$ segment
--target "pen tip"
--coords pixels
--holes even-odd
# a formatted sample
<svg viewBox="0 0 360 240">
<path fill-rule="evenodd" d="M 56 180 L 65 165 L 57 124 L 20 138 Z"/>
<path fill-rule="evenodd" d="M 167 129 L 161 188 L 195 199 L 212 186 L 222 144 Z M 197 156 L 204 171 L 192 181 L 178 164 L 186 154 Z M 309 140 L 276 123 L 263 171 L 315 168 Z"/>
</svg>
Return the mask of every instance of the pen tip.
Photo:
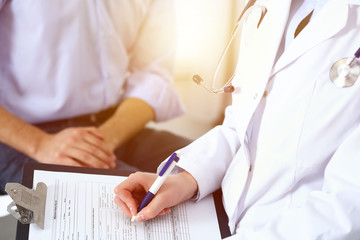
<svg viewBox="0 0 360 240">
<path fill-rule="evenodd" d="M 132 216 L 131 221 L 131 222 L 135 222 L 136 220 L 136 216 Z"/>
</svg>

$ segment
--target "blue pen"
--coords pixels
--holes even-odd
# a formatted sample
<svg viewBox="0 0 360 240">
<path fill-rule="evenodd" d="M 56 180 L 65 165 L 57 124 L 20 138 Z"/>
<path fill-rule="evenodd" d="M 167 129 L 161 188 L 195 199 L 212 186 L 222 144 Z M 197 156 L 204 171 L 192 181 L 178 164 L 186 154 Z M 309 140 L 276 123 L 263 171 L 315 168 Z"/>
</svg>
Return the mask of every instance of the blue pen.
<svg viewBox="0 0 360 240">
<path fill-rule="evenodd" d="M 164 166 L 161 170 L 158 177 L 152 185 L 139 206 L 137 210 L 139 212 L 145 207 L 146 207 L 153 198 L 162 185 L 166 179 L 167 177 L 176 165 L 179 160 L 179 158 L 176 153 L 173 153 L 167 161 Z M 136 216 L 132 216 L 134 217 L 130 221 L 135 221 Z"/>
</svg>

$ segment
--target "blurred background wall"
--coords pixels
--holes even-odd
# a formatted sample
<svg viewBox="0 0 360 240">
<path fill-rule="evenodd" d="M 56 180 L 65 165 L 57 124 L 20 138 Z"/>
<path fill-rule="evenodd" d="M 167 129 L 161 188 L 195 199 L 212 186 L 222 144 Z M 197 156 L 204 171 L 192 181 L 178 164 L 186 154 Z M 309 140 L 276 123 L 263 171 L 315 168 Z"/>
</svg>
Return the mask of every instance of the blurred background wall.
<svg viewBox="0 0 360 240">
<path fill-rule="evenodd" d="M 239 14 L 244 5 L 244 0 L 176 0 L 177 32 L 177 42 L 174 85 L 181 97 L 186 108 L 187 113 L 181 117 L 162 123 L 150 123 L 149 126 L 158 129 L 165 129 L 180 135 L 194 139 L 202 135 L 214 126 L 222 123 L 224 111 L 227 105 L 231 104 L 231 95 L 210 93 L 192 81 L 193 74 L 199 74 L 209 86 L 210 85 L 218 62 L 222 52 L 230 36 Z M 240 38 L 238 36 L 235 40 L 220 70 L 217 80 L 217 86 L 220 87 L 225 83 L 232 74 L 235 68 L 237 53 L 237 44 Z"/>
</svg>

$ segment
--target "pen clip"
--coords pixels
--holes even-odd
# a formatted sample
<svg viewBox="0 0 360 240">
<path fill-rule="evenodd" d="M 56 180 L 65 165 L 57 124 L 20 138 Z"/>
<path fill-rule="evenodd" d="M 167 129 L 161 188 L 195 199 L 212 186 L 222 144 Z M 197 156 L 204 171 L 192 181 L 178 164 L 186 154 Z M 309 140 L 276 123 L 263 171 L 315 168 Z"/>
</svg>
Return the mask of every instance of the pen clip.
<svg viewBox="0 0 360 240">
<path fill-rule="evenodd" d="M 163 175 L 167 170 L 173 161 L 174 161 L 178 162 L 179 160 L 179 158 L 176 153 L 173 153 L 168 160 L 164 166 L 161 170 L 159 174 L 159 176 L 163 176 Z"/>
</svg>

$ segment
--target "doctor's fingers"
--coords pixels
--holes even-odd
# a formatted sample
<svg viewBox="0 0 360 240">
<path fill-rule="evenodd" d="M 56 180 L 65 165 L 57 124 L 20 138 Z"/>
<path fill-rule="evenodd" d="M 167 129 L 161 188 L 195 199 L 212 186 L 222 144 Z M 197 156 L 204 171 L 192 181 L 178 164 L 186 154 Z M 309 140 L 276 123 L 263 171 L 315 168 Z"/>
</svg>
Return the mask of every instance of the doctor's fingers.
<svg viewBox="0 0 360 240">
<path fill-rule="evenodd" d="M 198 186 L 196 180 L 187 172 L 185 171 L 180 173 L 169 176 L 151 201 L 138 215 L 137 221 L 145 221 L 155 217 L 164 213 L 162 211 L 168 212 L 170 208 L 193 197 L 197 191 Z"/>
<path fill-rule="evenodd" d="M 114 192 L 117 197 L 115 203 L 125 212 L 130 211 L 133 215 L 137 215 L 137 208 L 147 192 L 151 185 L 155 180 L 157 176 L 156 174 L 137 172 L 138 173 L 131 174 L 126 180 L 122 182 L 117 186 L 115 187 Z"/>
<path fill-rule="evenodd" d="M 137 215 L 136 209 L 134 204 L 132 207 L 130 207 L 123 202 L 118 196 L 115 196 L 114 201 L 116 204 L 127 217 L 132 218 L 132 217 Z M 157 216 L 162 216 L 172 211 L 171 210 L 170 208 L 166 208 L 162 210 Z"/>
<path fill-rule="evenodd" d="M 115 196 L 114 201 L 119 208 L 130 218 L 135 215 L 137 214 L 137 207 L 140 201 L 135 195 L 134 197 L 132 191 L 125 189 L 122 188 L 118 186 L 114 189 Z"/>
<path fill-rule="evenodd" d="M 117 196 L 115 196 L 114 199 L 115 204 L 119 207 L 122 212 L 128 217 L 131 218 L 136 215 L 136 207 L 135 209 L 136 204 L 131 204 L 130 202 L 129 206 L 124 202 Z"/>
<path fill-rule="evenodd" d="M 149 220 L 158 216 L 161 216 L 169 212 L 170 212 L 170 207 L 175 206 L 178 202 L 178 198 L 173 194 L 168 194 L 167 196 L 163 194 L 159 193 L 152 199 L 148 205 L 139 212 L 135 221 L 142 222 Z"/>
</svg>

